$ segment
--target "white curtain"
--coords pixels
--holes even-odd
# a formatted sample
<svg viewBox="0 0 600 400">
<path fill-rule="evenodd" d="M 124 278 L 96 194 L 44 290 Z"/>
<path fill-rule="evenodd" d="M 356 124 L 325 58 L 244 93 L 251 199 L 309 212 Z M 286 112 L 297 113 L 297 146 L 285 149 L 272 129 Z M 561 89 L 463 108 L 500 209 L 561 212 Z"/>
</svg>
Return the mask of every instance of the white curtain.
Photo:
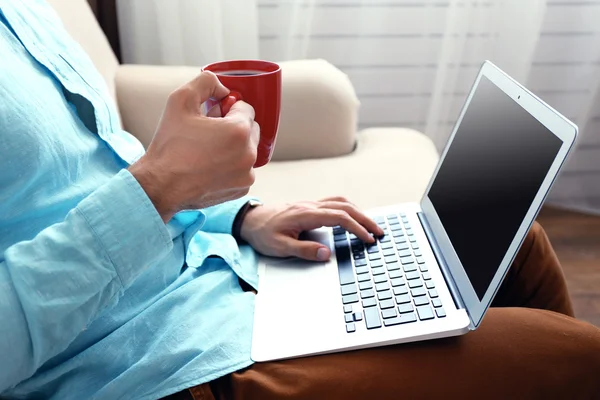
<svg viewBox="0 0 600 400">
<path fill-rule="evenodd" d="M 236 58 L 262 58 L 272 60 L 324 58 L 350 76 L 361 102 L 359 128 L 374 126 L 400 126 L 413 128 L 425 133 L 442 150 L 482 60 L 491 60 L 580 126 L 581 134 L 577 148 L 556 185 L 549 201 L 568 207 L 600 212 L 600 23 L 600 2 L 540 0 L 119 0 L 119 14 L 125 62 L 200 65 L 216 60 Z"/>
<path fill-rule="evenodd" d="M 120 36 L 124 62 L 129 63 L 139 63 L 173 65 L 204 65 L 214 60 L 241 58 L 259 58 L 258 11 L 256 0 L 117 0 Z"/>
</svg>

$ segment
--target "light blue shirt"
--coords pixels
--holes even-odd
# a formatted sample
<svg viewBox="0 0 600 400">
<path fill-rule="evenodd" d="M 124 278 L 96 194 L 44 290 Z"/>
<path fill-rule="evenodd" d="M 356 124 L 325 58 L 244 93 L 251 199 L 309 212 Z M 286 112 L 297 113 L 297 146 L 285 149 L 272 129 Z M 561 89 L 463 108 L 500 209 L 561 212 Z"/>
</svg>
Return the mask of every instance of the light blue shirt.
<svg viewBox="0 0 600 400">
<path fill-rule="evenodd" d="M 12 398 L 101 399 L 157 398 L 211 380 L 251 364 L 250 355 L 254 294 L 242 291 L 238 277 L 257 287 L 256 256 L 247 245 L 240 249 L 230 234 L 233 220 L 246 198 L 204 210 L 180 213 L 166 226 L 138 183 L 125 168 L 143 154 L 143 147 L 135 138 L 122 130 L 114 104 L 102 79 L 80 46 L 68 36 L 57 15 L 43 0 L 0 0 L 0 396 Z"/>
</svg>

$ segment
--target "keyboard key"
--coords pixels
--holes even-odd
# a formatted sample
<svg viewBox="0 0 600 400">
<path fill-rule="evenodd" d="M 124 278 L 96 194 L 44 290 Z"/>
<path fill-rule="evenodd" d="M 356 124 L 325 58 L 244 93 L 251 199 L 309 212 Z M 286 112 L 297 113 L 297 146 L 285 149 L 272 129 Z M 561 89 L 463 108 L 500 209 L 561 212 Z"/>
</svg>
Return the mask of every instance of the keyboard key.
<svg viewBox="0 0 600 400">
<path fill-rule="evenodd" d="M 438 293 L 437 290 L 429 290 L 429 297 L 432 298 L 436 298 L 438 297 Z"/>
<path fill-rule="evenodd" d="M 397 243 L 396 247 L 398 251 L 407 250 L 411 247 L 405 242 L 401 242 L 403 243 Z"/>
<path fill-rule="evenodd" d="M 382 265 L 382 267 L 378 267 L 374 268 L 371 269 L 372 273 L 374 276 L 377 275 L 385 274 L 385 269 Z"/>
<path fill-rule="evenodd" d="M 355 267 L 366 266 L 367 264 L 366 260 L 365 259 L 361 259 L 359 260 L 355 260 Z"/>
<path fill-rule="evenodd" d="M 381 247 L 384 251 L 384 255 L 385 254 L 385 250 L 388 249 L 393 249 L 393 244 L 390 242 L 386 243 L 382 243 L 381 246 Z"/>
<path fill-rule="evenodd" d="M 397 314 L 395 308 L 386 308 L 388 309 L 383 309 L 381 313 L 381 314 L 384 320 L 385 319 L 396 317 Z"/>
<path fill-rule="evenodd" d="M 348 284 L 350 285 L 345 285 L 341 286 L 341 291 L 342 295 L 346 295 L 353 294 L 357 293 L 357 288 L 355 284 Z"/>
<path fill-rule="evenodd" d="M 372 307 L 377 305 L 377 300 L 373 297 L 374 298 L 370 298 L 362 300 L 362 304 L 363 308 L 365 308 Z"/>
<path fill-rule="evenodd" d="M 414 297 L 426 296 L 426 291 L 424 288 L 420 287 L 418 288 L 411 289 L 411 296 Z"/>
<path fill-rule="evenodd" d="M 387 299 L 382 301 L 381 302 L 380 300 L 379 305 L 381 309 L 385 309 L 394 308 L 395 306 L 394 301 L 391 299 Z"/>
<path fill-rule="evenodd" d="M 360 282 L 370 281 L 370 274 L 360 274 L 359 276 L 358 274 L 357 280 Z"/>
<path fill-rule="evenodd" d="M 408 294 L 404 294 L 402 295 L 396 296 L 395 299 L 397 304 L 402 304 L 409 303 L 411 302 L 411 298 Z"/>
<path fill-rule="evenodd" d="M 426 264 L 423 264 L 419 265 L 419 268 L 421 272 L 427 272 L 428 270 L 428 268 Z"/>
<path fill-rule="evenodd" d="M 384 322 L 385 326 L 391 326 L 401 324 L 409 323 L 417 321 L 416 315 L 413 313 L 409 313 L 407 314 L 401 314 L 393 318 L 388 319 L 384 319 Z"/>
<path fill-rule="evenodd" d="M 415 251 L 413 252 L 415 256 L 420 257 L 422 256 L 422 252 L 418 249 L 417 250 L 413 250 Z"/>
<path fill-rule="evenodd" d="M 383 260 L 379 259 L 378 260 L 374 260 L 370 262 L 370 264 L 372 268 L 376 267 L 380 267 L 383 266 Z"/>
<path fill-rule="evenodd" d="M 413 255 L 411 254 L 413 253 L 409 250 L 401 250 L 403 251 L 399 251 L 399 257 L 405 257 Z"/>
<path fill-rule="evenodd" d="M 416 257 L 417 263 L 420 264 L 424 264 L 425 262 L 424 258 L 422 256 L 420 257 Z"/>
<path fill-rule="evenodd" d="M 384 262 L 387 264 L 393 263 L 397 263 L 397 259 L 395 255 L 395 254 L 393 255 L 385 256 L 384 258 Z"/>
<path fill-rule="evenodd" d="M 356 273 L 360 275 L 361 274 L 365 274 L 369 272 L 369 267 L 365 265 L 366 266 L 361 266 L 356 268 Z"/>
<path fill-rule="evenodd" d="M 408 273 L 409 272 L 418 270 L 417 269 L 416 264 L 413 263 L 413 264 L 404 265 L 403 268 L 404 272 Z"/>
<path fill-rule="evenodd" d="M 340 226 L 337 226 L 333 227 L 333 234 L 336 235 L 341 234 L 346 232 L 345 229 Z"/>
<path fill-rule="evenodd" d="M 391 279 L 391 284 L 393 287 L 405 285 L 405 282 L 403 278 L 393 278 L 395 279 Z"/>
<path fill-rule="evenodd" d="M 433 319 L 434 317 L 433 311 L 429 305 L 425 305 L 427 306 L 423 306 L 417 307 L 417 312 L 420 320 L 426 320 Z"/>
<path fill-rule="evenodd" d="M 352 313 L 352 305 L 345 305 L 343 306 L 344 312 L 345 313 Z"/>
<path fill-rule="evenodd" d="M 414 288 L 422 287 L 423 285 L 421 281 L 422 280 L 411 280 L 407 282 L 409 283 L 408 284 L 409 288 L 413 289 Z"/>
<path fill-rule="evenodd" d="M 394 248 L 386 248 L 388 249 L 384 249 L 382 253 L 383 253 L 385 259 L 387 260 L 388 256 L 394 256 L 394 260 L 395 258 L 395 253 L 393 249 Z"/>
<path fill-rule="evenodd" d="M 412 243 L 416 243 L 417 240 L 415 236 L 409 236 L 409 241 Z M 415 246 L 418 247 L 418 245 Z M 415 248 L 414 246 L 413 248 Z"/>
<path fill-rule="evenodd" d="M 413 311 L 413 307 L 411 303 L 406 303 L 398 306 L 398 312 L 402 314 L 408 313 Z"/>
<path fill-rule="evenodd" d="M 415 297 L 413 300 L 415 305 L 417 306 L 421 306 L 429 304 L 429 299 L 425 296 L 421 296 L 419 297 Z"/>
<path fill-rule="evenodd" d="M 377 293 L 377 296 L 380 301 L 383 300 L 390 299 L 392 298 L 392 294 L 390 290 L 385 290 L 387 291 L 382 291 Z"/>
<path fill-rule="evenodd" d="M 373 287 L 371 281 L 366 281 L 364 282 L 360 282 L 359 284 L 359 288 L 362 292 L 362 290 L 372 289 Z"/>
<path fill-rule="evenodd" d="M 367 253 L 369 253 L 370 254 L 379 252 L 379 248 L 378 247 L 375 242 L 375 244 L 371 244 L 370 247 L 367 248 Z"/>
<path fill-rule="evenodd" d="M 411 241 L 411 246 L 413 250 L 413 251 L 419 249 L 418 241 L 417 243 L 415 238 L 414 242 L 411 237 L 410 243 Z"/>
<path fill-rule="evenodd" d="M 353 257 L 355 261 L 361 260 L 365 260 L 365 253 L 363 252 L 359 253 L 353 253 Z"/>
<path fill-rule="evenodd" d="M 393 290 L 394 295 L 398 295 L 407 294 L 408 292 L 408 288 L 405 286 L 400 286 L 398 287 L 394 287 Z"/>
<path fill-rule="evenodd" d="M 362 300 L 363 299 L 369 298 L 375 296 L 375 292 L 371 289 L 368 289 L 360 292 Z"/>
<path fill-rule="evenodd" d="M 414 234 L 415 233 L 411 230 L 413 229 L 407 228 L 406 230 L 406 234 L 409 236 L 413 236 Z"/>
<path fill-rule="evenodd" d="M 353 316 L 353 320 L 356 321 L 361 321 L 362 319 L 362 313 L 360 312 L 356 312 L 352 314 Z"/>
<path fill-rule="evenodd" d="M 419 279 L 420 275 L 418 271 L 412 271 L 405 274 L 407 280 Z"/>
<path fill-rule="evenodd" d="M 344 241 L 348 238 L 347 237 L 345 233 L 341 233 L 339 234 L 334 234 L 334 241 Z"/>
<path fill-rule="evenodd" d="M 427 272 L 426 272 L 422 274 L 424 280 L 430 280 L 431 278 L 430 274 Z"/>
<path fill-rule="evenodd" d="M 355 303 L 359 301 L 358 296 L 358 294 L 351 294 L 342 297 L 343 304 L 348 304 Z"/>
<path fill-rule="evenodd" d="M 394 261 L 394 262 L 386 264 L 387 270 L 390 271 L 400 270 L 400 265 L 398 262 Z"/>
<path fill-rule="evenodd" d="M 384 243 L 391 242 L 391 238 L 389 234 L 385 234 L 387 235 L 383 235 L 385 236 L 379 239 L 380 243 Z"/>
<path fill-rule="evenodd" d="M 376 284 L 384 282 L 387 282 L 387 276 L 384 274 L 380 275 L 377 275 L 373 277 L 374 281 Z"/>
<path fill-rule="evenodd" d="M 347 323 L 349 323 L 354 322 L 353 315 L 351 314 L 345 314 L 344 316 L 346 324 Z"/>
<path fill-rule="evenodd" d="M 426 280 L 425 283 L 425 284 L 428 290 L 429 289 L 434 289 L 435 287 L 434 282 L 430 280 Z"/>
<path fill-rule="evenodd" d="M 380 253 L 370 253 L 368 257 L 369 257 L 369 260 L 376 260 L 381 259 L 381 257 Z"/>
<path fill-rule="evenodd" d="M 351 333 L 356 331 L 356 328 L 354 323 L 350 323 L 346 324 L 346 329 L 347 333 Z"/>
<path fill-rule="evenodd" d="M 397 236 L 394 234 L 397 232 L 402 232 L 402 228 L 400 224 L 399 223 L 397 224 L 391 224 L 390 228 L 391 228 L 392 234 L 393 236 Z"/>
<path fill-rule="evenodd" d="M 446 316 L 445 310 L 442 308 L 436 308 L 435 310 L 437 317 L 442 318 Z"/>
<path fill-rule="evenodd" d="M 338 274 L 341 285 L 349 284 L 355 282 L 354 274 L 352 270 L 352 263 L 350 257 L 350 252 L 347 246 L 340 247 L 336 247 L 336 256 L 338 264 Z"/>
<path fill-rule="evenodd" d="M 412 256 L 410 257 L 404 257 L 400 259 L 401 263 L 404 265 L 406 265 L 414 263 Z"/>
<path fill-rule="evenodd" d="M 432 299 L 432 305 L 437 308 L 442 306 L 442 302 L 441 301 L 439 298 L 436 298 Z"/>
<path fill-rule="evenodd" d="M 402 271 L 398 268 L 399 269 L 390 270 L 388 265 L 388 269 L 389 273 L 388 274 L 391 279 L 398 278 L 402 277 Z"/>
<path fill-rule="evenodd" d="M 381 291 L 388 290 L 389 288 L 389 286 L 387 282 L 382 282 L 384 283 L 379 283 L 375 285 L 375 290 L 379 292 Z"/>
<path fill-rule="evenodd" d="M 397 231 L 393 231 L 392 234 L 394 238 L 394 242 L 398 244 L 399 243 L 406 243 L 406 241 L 407 241 L 403 231 L 401 230 L 395 230 Z"/>
<path fill-rule="evenodd" d="M 364 309 L 364 317 L 367 329 L 372 329 L 379 328 L 382 326 L 381 321 L 379 314 L 379 310 L 375 307 L 372 307 Z"/>
</svg>

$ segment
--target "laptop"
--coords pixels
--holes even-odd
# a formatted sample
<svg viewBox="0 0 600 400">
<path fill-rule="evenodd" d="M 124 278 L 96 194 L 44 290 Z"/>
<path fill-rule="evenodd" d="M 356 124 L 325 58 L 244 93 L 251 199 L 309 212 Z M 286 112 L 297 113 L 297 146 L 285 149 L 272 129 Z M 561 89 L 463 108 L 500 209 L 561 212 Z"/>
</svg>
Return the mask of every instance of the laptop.
<svg viewBox="0 0 600 400">
<path fill-rule="evenodd" d="M 340 227 L 322 228 L 306 233 L 307 239 L 320 241 L 332 249 L 332 259 L 323 263 L 263 257 L 259 259 L 259 289 L 256 298 L 251 356 L 257 362 L 336 352 L 461 335 L 478 328 L 578 135 L 577 127 L 487 60 L 481 68 L 430 182 L 420 203 L 397 204 L 366 211 L 386 232 L 374 245 L 367 245 Z M 376 196 L 377 188 L 367 188 Z"/>
</svg>

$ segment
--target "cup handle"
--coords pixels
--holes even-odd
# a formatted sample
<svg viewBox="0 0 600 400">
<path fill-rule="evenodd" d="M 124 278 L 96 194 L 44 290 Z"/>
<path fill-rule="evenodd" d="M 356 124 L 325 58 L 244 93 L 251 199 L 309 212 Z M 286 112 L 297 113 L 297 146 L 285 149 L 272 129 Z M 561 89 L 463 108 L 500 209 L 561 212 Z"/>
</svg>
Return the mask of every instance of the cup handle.
<svg viewBox="0 0 600 400">
<path fill-rule="evenodd" d="M 227 96 L 220 100 L 209 99 L 206 104 L 206 110 L 208 111 L 213 107 L 218 104 L 220 107 L 222 117 L 229 113 L 230 110 L 234 103 L 243 99 L 240 93 L 235 91 L 231 91 Z"/>
</svg>

